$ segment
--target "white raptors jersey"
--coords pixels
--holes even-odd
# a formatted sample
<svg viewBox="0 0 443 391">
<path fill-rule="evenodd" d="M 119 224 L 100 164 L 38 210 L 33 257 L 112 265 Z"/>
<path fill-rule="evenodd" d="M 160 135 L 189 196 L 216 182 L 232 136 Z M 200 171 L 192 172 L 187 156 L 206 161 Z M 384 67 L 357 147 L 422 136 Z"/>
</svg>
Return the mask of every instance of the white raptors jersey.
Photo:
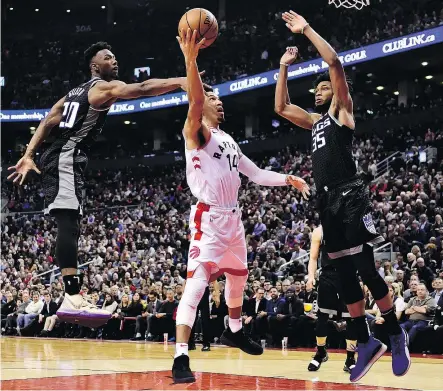
<svg viewBox="0 0 443 391">
<path fill-rule="evenodd" d="M 210 128 L 210 138 L 203 147 L 192 150 L 185 149 L 187 182 L 193 195 L 200 201 L 209 205 L 228 208 L 237 206 L 238 198 L 238 192 L 241 182 L 238 169 L 239 160 L 241 152 L 238 146 L 230 136 L 221 130 L 216 128 Z"/>
</svg>

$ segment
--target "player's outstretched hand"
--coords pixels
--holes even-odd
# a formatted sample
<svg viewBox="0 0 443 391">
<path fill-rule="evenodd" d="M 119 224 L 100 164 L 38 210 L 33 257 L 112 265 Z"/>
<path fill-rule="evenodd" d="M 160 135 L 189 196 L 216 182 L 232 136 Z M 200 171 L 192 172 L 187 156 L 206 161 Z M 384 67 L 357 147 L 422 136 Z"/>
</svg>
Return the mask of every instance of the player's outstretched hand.
<svg viewBox="0 0 443 391">
<path fill-rule="evenodd" d="M 288 47 L 287 46 L 286 51 L 281 58 L 280 63 L 284 64 L 289 65 L 293 64 L 297 57 L 298 53 L 298 48 L 294 46 L 295 47 Z"/>
<path fill-rule="evenodd" d="M 299 15 L 292 10 L 288 12 L 284 12 L 282 15 L 282 19 L 286 22 L 286 27 L 292 31 L 294 33 L 302 33 L 307 26 L 309 25 L 307 21 L 300 15 Z"/>
<path fill-rule="evenodd" d="M 13 180 L 13 183 L 17 183 L 19 181 L 19 185 L 22 185 L 24 182 L 28 173 L 32 170 L 39 174 L 41 174 L 40 170 L 36 166 L 33 160 L 29 157 L 24 156 L 18 161 L 16 165 L 8 168 L 8 170 L 14 170 L 14 172 L 10 174 L 7 178 L 9 180 Z"/>
<path fill-rule="evenodd" d="M 198 42 L 197 41 L 197 30 L 192 31 L 188 27 L 187 31 L 180 30 L 180 36 L 176 37 L 179 43 L 181 49 L 184 55 L 186 61 L 195 61 L 198 56 L 198 52 L 205 41 L 205 37 Z"/>
<path fill-rule="evenodd" d="M 290 175 L 288 175 L 286 180 L 288 184 L 293 186 L 294 187 L 302 193 L 303 198 L 307 200 L 310 195 L 310 190 L 308 185 L 302 178 Z"/>
</svg>

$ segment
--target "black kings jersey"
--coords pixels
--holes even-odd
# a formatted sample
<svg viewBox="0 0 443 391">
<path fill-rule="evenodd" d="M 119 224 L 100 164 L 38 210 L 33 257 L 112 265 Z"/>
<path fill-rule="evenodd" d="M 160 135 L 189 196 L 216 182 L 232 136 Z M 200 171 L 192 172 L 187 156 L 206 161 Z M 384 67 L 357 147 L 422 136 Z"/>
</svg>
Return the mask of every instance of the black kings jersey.
<svg viewBox="0 0 443 391">
<path fill-rule="evenodd" d="M 322 189 L 325 187 L 340 183 L 353 178 L 356 174 L 356 165 L 352 157 L 352 152 L 353 130 L 339 123 L 334 117 L 327 113 L 320 118 L 313 126 L 312 131 L 312 160 L 314 181 L 317 189 Z"/>
<path fill-rule="evenodd" d="M 90 104 L 88 98 L 88 91 L 97 83 L 104 81 L 98 77 L 93 77 L 91 80 L 69 91 L 65 98 L 63 114 L 61 121 L 58 127 L 50 133 L 56 138 L 51 148 L 67 150 L 75 148 L 82 150 L 89 150 L 92 144 L 100 133 L 104 125 L 109 109 L 99 110 L 93 108 Z"/>
</svg>

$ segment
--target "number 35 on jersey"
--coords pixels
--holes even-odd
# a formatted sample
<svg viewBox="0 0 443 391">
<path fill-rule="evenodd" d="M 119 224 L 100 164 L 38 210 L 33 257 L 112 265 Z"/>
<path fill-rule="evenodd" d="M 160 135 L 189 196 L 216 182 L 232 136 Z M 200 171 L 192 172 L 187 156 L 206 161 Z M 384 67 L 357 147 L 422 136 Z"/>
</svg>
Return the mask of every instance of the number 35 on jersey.
<svg viewBox="0 0 443 391">
<path fill-rule="evenodd" d="M 330 119 L 331 118 L 327 117 L 322 121 L 321 120 L 315 124 L 312 130 L 312 152 L 314 152 L 319 149 L 325 146 L 326 144 L 325 136 L 324 131 L 325 128 L 331 125 Z"/>
</svg>

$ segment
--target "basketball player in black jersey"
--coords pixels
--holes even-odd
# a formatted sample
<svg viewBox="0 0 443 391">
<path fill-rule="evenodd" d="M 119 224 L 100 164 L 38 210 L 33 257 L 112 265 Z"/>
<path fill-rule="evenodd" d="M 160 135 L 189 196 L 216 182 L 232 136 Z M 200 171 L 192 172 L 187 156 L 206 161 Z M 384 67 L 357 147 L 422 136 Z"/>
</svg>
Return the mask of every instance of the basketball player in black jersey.
<svg viewBox="0 0 443 391">
<path fill-rule="evenodd" d="M 321 225 L 313 230 L 311 241 L 310 256 L 308 267 L 308 280 L 306 286 L 308 290 L 312 290 L 314 283 L 319 259 L 321 267 L 318 285 L 318 307 L 316 329 L 317 352 L 308 366 L 308 371 L 317 371 L 320 367 L 322 363 L 328 361 L 328 356 L 326 348 L 326 344 L 329 318 L 334 316 L 344 318 L 347 326 L 346 331 L 346 344 L 347 356 L 343 370 L 350 373 L 355 364 L 355 352 L 356 340 L 354 328 L 348 311 L 342 297 L 342 286 L 339 273 L 337 269 L 329 257 L 326 250 L 322 227 Z"/>
<path fill-rule="evenodd" d="M 315 104 L 319 113 L 311 114 L 299 107 L 290 103 L 287 88 L 288 67 L 294 62 L 297 56 L 297 48 L 288 48 L 280 63 L 280 70 L 275 95 L 275 111 L 293 123 L 312 132 L 312 153 L 313 175 L 319 200 L 319 209 L 328 255 L 335 264 L 343 282 L 342 292 L 357 334 L 358 348 L 358 357 L 356 365 L 351 371 L 350 381 L 357 381 L 361 379 L 386 350 L 386 346 L 370 335 L 365 315 L 363 294 L 358 281 L 357 272 L 371 291 L 385 320 L 384 324 L 392 345 L 392 367 L 395 375 L 402 376 L 408 371 L 410 364 L 407 336 L 399 326 L 393 305 L 387 286 L 375 268 L 372 245 L 384 239 L 376 231 L 372 218 L 368 187 L 356 174 L 356 167 L 352 157 L 352 143 L 355 126 L 353 111 L 353 103 L 343 67 L 336 52 L 309 24 L 302 16 L 292 11 L 283 13 L 282 17 L 288 28 L 294 33 L 305 35 L 317 49 L 323 60 L 329 67 L 329 72 L 320 76 L 315 85 Z"/>
<path fill-rule="evenodd" d="M 96 308 L 80 296 L 81 281 L 77 273 L 78 240 L 80 229 L 80 217 L 82 213 L 82 195 L 84 187 L 84 174 L 87 164 L 87 153 L 91 145 L 102 130 L 110 107 L 118 99 L 130 99 L 139 97 L 160 95 L 181 88 L 186 89 L 186 78 L 152 79 L 141 83 L 127 84 L 118 80 L 118 64 L 115 56 L 111 51 L 111 46 L 104 42 L 98 42 L 85 50 L 85 58 L 91 73 L 91 79 L 71 91 L 54 105 L 45 119 L 43 119 L 31 140 L 24 155 L 15 166 L 8 168 L 15 171 L 7 178 L 22 185 L 30 171 L 41 173 L 34 162 L 35 153 L 41 144 L 51 133 L 55 136 L 55 140 L 42 156 L 41 161 L 43 186 L 45 194 L 46 212 L 56 219 L 58 230 L 55 254 L 62 273 L 65 286 L 65 298 L 57 314 L 61 321 L 73 322 L 90 327 L 98 327 L 106 322 L 112 314 Z"/>
</svg>

